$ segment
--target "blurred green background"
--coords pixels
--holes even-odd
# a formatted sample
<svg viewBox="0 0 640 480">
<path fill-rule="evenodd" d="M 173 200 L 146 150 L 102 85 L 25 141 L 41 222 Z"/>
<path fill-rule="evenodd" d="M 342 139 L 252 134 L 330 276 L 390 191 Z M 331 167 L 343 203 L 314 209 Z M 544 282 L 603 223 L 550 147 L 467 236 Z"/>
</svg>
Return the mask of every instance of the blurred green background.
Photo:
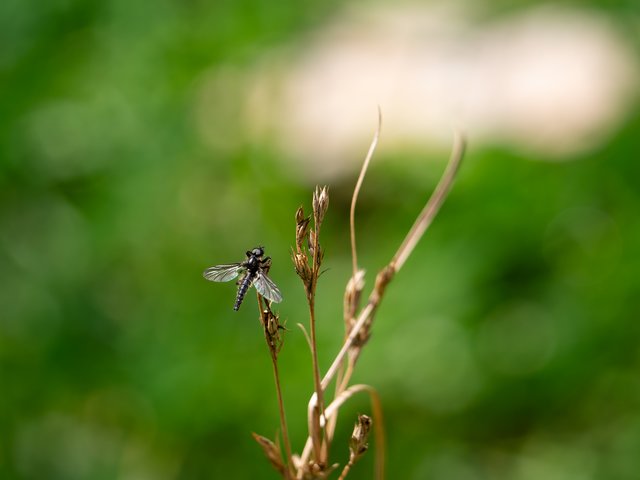
<svg viewBox="0 0 640 480">
<path fill-rule="evenodd" d="M 3 0 L 0 13 L 0 479 L 152 479 L 277 478 L 249 433 L 254 431 L 274 439 L 278 424 L 271 368 L 251 295 L 238 313 L 233 313 L 234 286 L 204 282 L 200 274 L 206 266 L 242 260 L 244 251 L 262 243 L 274 262 L 271 274 L 286 298 L 278 310 L 290 327 L 281 356 L 284 395 L 294 449 L 299 452 L 306 437 L 305 405 L 312 390 L 309 354 L 296 322 L 307 322 L 303 292 L 288 256 L 294 237 L 294 211 L 302 203 L 308 208 L 314 183 L 329 182 L 331 204 L 323 235 L 327 268 L 318 291 L 320 362 L 325 369 L 339 348 L 342 335 L 342 292 L 349 275 L 348 213 L 351 192 L 368 139 L 362 138 L 360 157 L 350 159 L 342 174 L 327 178 L 282 152 L 274 141 L 251 138 L 237 111 L 244 95 L 241 84 L 221 103 L 207 105 L 207 119 L 235 141 L 207 141 L 197 113 L 203 76 L 217 69 L 244 70 L 275 48 L 294 49 L 342 12 L 345 2 L 165 1 Z M 636 479 L 640 468 L 640 279 L 640 110 L 635 96 L 606 139 L 587 149 L 550 161 L 506 140 L 472 142 L 453 192 L 430 230 L 389 289 L 354 379 L 378 388 L 386 414 L 388 478 L 467 480 L 502 479 Z M 361 264 L 371 275 L 390 258 L 445 167 L 446 149 L 385 149 L 384 129 L 380 148 L 364 185 L 357 218 Z M 596 1 L 579 4 L 607 17 L 623 34 L 637 54 L 639 19 L 637 2 L 608 2 L 606 11 Z M 332 456 L 342 464 L 348 457 L 347 440 L 357 413 L 371 412 L 366 398 L 354 400 L 344 411 Z M 489 18 L 526 10 L 535 2 L 491 2 L 485 6 Z M 350 478 L 372 478 L 372 455 L 355 467 Z M 367 132 L 373 133 L 376 99 L 372 99 Z"/>
</svg>

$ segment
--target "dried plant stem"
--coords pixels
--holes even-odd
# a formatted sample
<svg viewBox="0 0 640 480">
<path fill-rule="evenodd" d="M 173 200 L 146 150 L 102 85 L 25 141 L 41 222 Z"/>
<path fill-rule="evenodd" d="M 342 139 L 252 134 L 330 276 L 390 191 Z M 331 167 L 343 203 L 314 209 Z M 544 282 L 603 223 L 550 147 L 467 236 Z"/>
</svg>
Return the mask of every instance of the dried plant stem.
<svg viewBox="0 0 640 480">
<path fill-rule="evenodd" d="M 307 286 L 307 296 L 309 311 L 312 361 L 314 384 L 314 391 L 317 401 L 309 420 L 310 433 L 312 440 L 315 457 L 315 461 L 320 468 L 325 468 L 328 455 L 328 443 L 322 441 L 326 439 L 324 428 L 319 427 L 324 416 L 324 394 L 321 382 L 320 369 L 318 359 L 315 308 L 315 298 L 317 283 L 320 273 L 320 266 L 322 262 L 323 255 L 320 244 L 320 235 L 321 225 L 327 210 L 329 200 L 327 187 L 321 188 L 316 187 L 313 197 L 312 207 L 313 211 L 313 229 L 309 233 L 309 244 L 312 250 L 312 263 L 310 280 Z"/>
<path fill-rule="evenodd" d="M 350 233 L 352 260 L 352 266 L 353 270 L 351 283 L 353 286 L 353 290 L 347 290 L 354 292 L 356 296 L 359 296 L 358 283 L 358 274 L 363 275 L 363 272 L 358 272 L 355 220 L 355 210 L 360 190 L 370 162 L 376 149 L 380 134 L 382 121 L 382 116 L 380 107 L 378 107 L 378 125 L 362 166 L 353 192 L 350 209 Z M 350 355 L 348 361 L 342 363 L 337 373 L 336 388 L 334 395 L 334 399 L 339 397 L 346 389 L 350 380 L 355 362 L 354 356 Z M 325 435 L 329 444 L 333 438 L 338 418 L 337 412 L 326 419 Z M 352 317 L 358 301 L 357 297 L 345 299 L 345 320 L 348 324 Z M 339 478 L 344 478 L 348 472 L 350 467 L 353 463 L 354 459 L 352 457 Z"/>
<path fill-rule="evenodd" d="M 339 386 L 340 394 L 347 388 L 355 367 L 356 358 L 357 357 L 353 356 L 348 358 L 346 371 L 342 380 Z"/>
<path fill-rule="evenodd" d="M 288 472 L 288 478 L 295 478 L 295 471 L 292 459 L 292 453 L 290 440 L 289 438 L 285 412 L 280 383 L 278 366 L 277 365 L 277 361 L 272 355 L 272 362 L 277 394 L 279 411 L 280 421 L 284 446 L 285 448 L 286 461 Z"/>
<path fill-rule="evenodd" d="M 380 108 L 378 108 L 378 125 L 373 139 L 370 145 L 367 155 L 363 164 L 353 193 L 350 210 L 350 233 L 352 257 L 353 269 L 353 277 L 355 278 L 358 269 L 357 266 L 357 254 L 355 232 L 355 208 L 358 196 L 369 164 L 377 145 L 380 135 L 382 120 L 382 116 Z"/>
<path fill-rule="evenodd" d="M 326 422 L 328 423 L 335 419 L 340 408 L 352 397 L 357 393 L 361 392 L 365 392 L 369 394 L 371 400 L 373 416 L 375 420 L 376 426 L 374 433 L 376 449 L 376 460 L 375 479 L 384 479 L 384 467 L 385 463 L 384 452 L 385 438 L 382 405 L 381 401 L 377 392 L 373 387 L 365 384 L 356 384 L 346 389 L 331 402 L 325 410 L 325 414 Z M 301 465 L 305 462 L 311 452 L 311 439 L 308 438 L 301 456 Z M 296 478 L 301 478 L 301 471 Z"/>
<path fill-rule="evenodd" d="M 385 451 L 384 444 L 384 425 L 381 401 L 377 392 L 373 387 L 363 384 L 357 384 L 348 388 L 338 396 L 334 400 L 331 404 L 327 406 L 325 413 L 329 421 L 336 416 L 340 407 L 358 392 L 365 392 L 369 394 L 372 405 L 373 416 L 375 423 L 375 428 L 374 428 L 376 460 L 375 478 L 380 479 L 384 477 L 384 465 L 385 461 L 384 452 Z M 347 466 L 352 464 L 351 460 L 345 468 L 348 472 Z M 343 475 L 346 475 L 343 469 Z"/>
<path fill-rule="evenodd" d="M 345 479 L 354 463 L 355 463 L 353 458 L 350 458 L 348 463 L 346 464 L 339 477 L 338 480 L 342 480 Z"/>
<path fill-rule="evenodd" d="M 454 146 L 446 169 L 434 192 L 421 212 L 391 261 L 387 267 L 380 271 L 376 280 L 376 285 L 370 296 L 367 304 L 360 313 L 351 331 L 327 372 L 323 378 L 322 383 L 323 390 L 330 383 L 348 351 L 353 345 L 362 328 L 374 312 L 383 296 L 385 287 L 391 280 L 394 274 L 399 271 L 432 221 L 443 202 L 450 188 L 464 154 L 465 140 L 460 133 L 456 131 L 454 139 Z"/>
<path fill-rule="evenodd" d="M 312 216 L 306 217 L 301 206 L 296 212 L 296 240 L 295 247 L 292 251 L 292 258 L 297 273 L 304 285 L 309 311 L 309 334 L 308 339 L 311 351 L 314 389 L 313 397 L 317 399 L 308 417 L 309 435 L 314 454 L 313 465 L 306 465 L 309 455 L 305 459 L 305 464 L 299 463 L 298 478 L 302 475 L 305 469 L 312 468 L 317 472 L 328 473 L 326 460 L 328 456 L 328 444 L 322 441 L 326 438 L 324 430 L 321 425 L 324 414 L 324 393 L 322 388 L 317 346 L 315 300 L 317 282 L 320 275 L 320 268 L 324 254 L 321 248 L 319 239 L 321 226 L 329 204 L 328 187 L 317 187 L 313 193 L 312 208 L 313 212 Z"/>
<path fill-rule="evenodd" d="M 338 398 L 347 388 L 355 366 L 356 358 L 355 356 L 348 356 L 346 367 L 342 373 L 338 372 L 336 379 L 336 391 L 334 395 L 334 400 Z M 333 439 L 338 416 L 336 411 L 335 413 L 327 418 L 326 434 L 329 439 Z"/>
<path fill-rule="evenodd" d="M 322 436 L 320 430 L 312 426 L 320 422 L 320 418 L 324 415 L 323 389 L 321 384 L 317 350 L 315 315 L 315 305 L 314 298 L 310 297 L 308 302 L 309 306 L 310 324 L 311 348 L 312 357 L 315 395 L 318 400 L 310 418 L 312 422 L 310 426 L 310 432 L 312 432 L 312 439 L 316 461 L 320 463 L 324 463 L 324 456 L 322 450 Z M 314 265 L 317 252 L 317 248 L 314 252 Z"/>
<path fill-rule="evenodd" d="M 454 137 L 454 145 L 445 171 L 432 195 L 420 213 L 390 262 L 377 275 L 374 288 L 369 297 L 367 303 L 360 312 L 350 330 L 340 350 L 331 365 L 322 379 L 320 388 L 316 387 L 316 391 L 309 401 L 308 410 L 309 419 L 318 409 L 318 401 L 322 392 L 326 389 L 336 374 L 342 367 L 348 353 L 354 346 L 365 326 L 370 326 L 378 306 L 384 295 L 386 287 L 403 265 L 434 218 L 442 204 L 452 184 L 463 157 L 466 143 L 462 134 L 456 130 Z M 354 366 L 346 370 L 336 391 L 337 395 L 335 403 L 347 390 L 340 392 L 341 388 L 347 385 Z M 309 444 L 309 438 L 301 456 L 302 463 L 306 462 L 310 453 Z M 352 230 L 352 250 L 355 250 L 354 234 Z M 357 262 L 354 262 L 354 278 L 357 271 Z M 328 407 L 325 413 L 327 418 L 331 416 Z M 354 363 L 358 356 L 354 356 Z"/>
<path fill-rule="evenodd" d="M 331 381 L 337 370 L 344 359 L 350 347 L 353 346 L 354 342 L 357 337 L 360 330 L 377 306 L 377 302 L 373 303 L 370 298 L 369 302 L 360 314 L 351 332 L 345 341 L 341 349 L 338 353 L 322 380 L 322 388 L 325 389 Z"/>
<path fill-rule="evenodd" d="M 291 479 L 295 478 L 295 470 L 292 458 L 292 451 L 289 436 L 283 399 L 282 395 L 278 364 L 277 358 L 278 352 L 276 347 L 273 343 L 268 327 L 265 322 L 264 308 L 261 296 L 256 292 L 258 300 L 258 305 L 260 312 L 260 317 L 262 321 L 265 336 L 272 363 L 274 378 L 276 389 L 279 412 L 281 432 L 285 449 L 287 472 L 287 478 Z"/>
<path fill-rule="evenodd" d="M 457 131 L 454 134 L 454 144 L 447 167 L 434 192 L 419 215 L 399 248 L 390 264 L 396 272 L 399 271 L 434 218 L 445 199 L 450 189 L 463 157 L 466 144 L 465 140 L 461 132 Z"/>
<path fill-rule="evenodd" d="M 312 348 L 311 344 L 312 346 L 311 340 L 303 324 L 299 323 L 296 325 L 299 327 L 303 334 L 306 340 L 310 350 L 310 352 Z"/>
</svg>

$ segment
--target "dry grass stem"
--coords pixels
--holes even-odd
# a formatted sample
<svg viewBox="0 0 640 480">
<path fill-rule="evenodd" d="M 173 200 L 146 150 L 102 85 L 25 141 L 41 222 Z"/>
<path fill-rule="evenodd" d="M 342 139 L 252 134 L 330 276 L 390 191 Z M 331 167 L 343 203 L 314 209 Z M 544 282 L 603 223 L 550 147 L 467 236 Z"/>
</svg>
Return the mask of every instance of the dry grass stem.
<svg viewBox="0 0 640 480">
<path fill-rule="evenodd" d="M 384 446 L 385 442 L 384 426 L 382 404 L 379 396 L 376 390 L 371 386 L 364 384 L 356 384 L 346 389 L 338 396 L 334 400 L 326 409 L 326 416 L 329 421 L 337 415 L 339 408 L 357 393 L 364 392 L 369 394 L 372 406 L 373 418 L 376 424 L 376 428 L 374 429 L 376 466 L 375 473 L 375 478 L 380 479 L 384 478 L 384 469 L 385 459 L 384 454 L 385 450 Z"/>
<path fill-rule="evenodd" d="M 455 130 L 453 149 L 446 169 L 434 192 L 414 223 L 395 255 L 390 265 L 394 267 L 395 271 L 399 271 L 434 218 L 445 199 L 450 189 L 463 157 L 466 145 L 466 142 L 461 132 Z"/>
<path fill-rule="evenodd" d="M 388 285 L 402 267 L 433 220 L 450 189 L 464 154 L 465 142 L 462 135 L 456 131 L 451 156 L 442 177 L 390 262 L 377 273 L 374 286 L 365 303 L 361 306 L 366 272 L 358 267 L 355 228 L 355 209 L 364 178 L 379 139 L 381 127 L 381 116 L 379 111 L 378 126 L 354 188 L 350 211 L 350 234 L 353 272 L 344 293 L 344 309 L 345 335 L 342 346 L 324 376 L 320 375 L 316 330 L 316 289 L 324 254 L 320 239 L 321 227 L 329 205 L 328 188 L 316 187 L 312 200 L 312 215 L 306 216 L 301 206 L 296 212 L 295 247 L 290 251 L 296 272 L 302 281 L 310 315 L 308 328 L 298 323 L 310 347 L 314 390 L 309 401 L 307 410 L 308 436 L 301 456 L 293 456 L 289 438 L 278 367 L 278 356 L 282 347 L 284 327 L 280 324 L 278 315 L 273 313 L 269 303 L 258 294 L 260 318 L 272 362 L 277 395 L 284 452 L 277 443 L 254 433 L 254 437 L 275 469 L 287 480 L 306 480 L 327 478 L 339 465 L 329 463 L 329 451 L 332 445 L 339 411 L 350 398 L 361 392 L 367 393 L 371 399 L 372 417 L 359 415 L 349 445 L 349 459 L 341 471 L 339 479 L 344 479 L 368 449 L 369 434 L 372 430 L 375 438 L 375 479 L 384 479 L 384 446 L 385 442 L 381 401 L 375 389 L 365 384 L 349 385 L 357 362 L 364 347 L 370 337 L 374 317 Z M 328 386 L 335 379 L 334 399 L 326 405 L 325 394 Z"/>
<path fill-rule="evenodd" d="M 356 277 L 358 269 L 357 262 L 357 254 L 355 228 L 355 209 L 358 196 L 369 164 L 377 145 L 381 131 L 382 119 L 381 109 L 378 107 L 378 126 L 370 146 L 355 186 L 352 198 L 350 210 L 350 233 L 352 257 L 353 277 L 354 279 Z"/>
<path fill-rule="evenodd" d="M 359 415 L 352 434 L 349 445 L 350 453 L 350 457 L 348 462 L 345 466 L 338 480 L 344 480 L 352 467 L 364 454 L 368 449 L 368 437 L 372 424 L 371 418 L 366 415 Z"/>
<path fill-rule="evenodd" d="M 282 457 L 279 446 L 266 437 L 253 433 L 252 434 L 256 441 L 261 447 L 267 458 L 274 468 L 285 478 L 290 478 L 286 468 L 282 461 Z"/>
<path fill-rule="evenodd" d="M 315 307 L 315 295 L 317 283 L 324 254 L 320 242 L 320 236 L 321 226 L 327 211 L 329 203 L 328 187 L 316 187 L 312 200 L 312 211 L 313 225 L 310 224 L 310 217 L 306 217 L 301 206 L 296 213 L 296 245 L 292 256 L 297 273 L 303 282 L 307 299 L 309 314 L 309 327 L 314 385 L 314 393 L 318 400 L 308 418 L 310 436 L 316 464 L 321 471 L 326 467 L 327 448 L 323 447 L 324 431 L 319 426 L 321 422 L 320 418 L 324 415 L 323 411 L 324 405 L 317 349 Z"/>
<path fill-rule="evenodd" d="M 356 362 L 364 345 L 369 337 L 374 316 L 383 297 L 387 286 L 401 268 L 434 218 L 450 189 L 463 157 L 465 149 L 465 140 L 460 132 L 455 132 L 453 149 L 444 173 L 432 195 L 410 229 L 391 261 L 377 273 L 375 284 L 366 304 L 357 316 L 355 315 L 363 287 L 363 275 L 357 270 L 357 261 L 354 261 L 354 273 L 345 293 L 345 318 L 347 335 L 340 350 L 322 379 L 321 388 L 312 395 L 308 407 L 309 418 L 317 412 L 322 401 L 319 393 L 324 392 L 337 373 L 341 372 L 337 383 L 334 403 L 352 390 L 347 387 Z M 329 443 L 332 439 L 335 426 L 334 411 L 327 408 L 325 415 L 326 422 L 325 434 Z M 310 453 L 309 443 L 309 438 L 300 458 L 305 462 Z M 378 470 L 381 479 L 384 474 L 384 461 L 381 461 Z M 352 232 L 352 250 L 355 250 L 355 236 Z M 358 194 L 354 194 L 352 205 L 352 211 Z M 375 442 L 384 443 L 383 436 Z M 347 356 L 349 360 L 346 367 L 344 363 Z M 365 160 L 367 164 L 370 156 Z"/>
<path fill-rule="evenodd" d="M 348 335 L 354 323 L 354 317 L 360 303 L 361 294 L 364 286 L 364 270 L 358 270 L 355 224 L 355 209 L 358 197 L 368 166 L 377 146 L 380 134 L 382 121 L 382 117 L 380 108 L 378 108 L 378 123 L 377 128 L 360 171 L 353 193 L 350 209 L 350 234 L 353 272 L 345 291 L 344 304 L 345 335 Z M 326 435 L 330 440 L 333 436 L 337 420 L 337 415 L 333 415 L 326 426 Z M 343 383 L 342 378 L 343 368 L 341 368 L 338 377 L 334 398 L 340 394 L 346 386 L 347 382 Z M 346 380 L 351 377 L 349 369 L 353 362 L 348 362 Z M 366 338 L 362 338 L 362 344 L 366 343 Z"/>
<path fill-rule="evenodd" d="M 287 425 L 278 366 L 278 355 L 282 347 L 283 341 L 280 332 L 283 328 L 279 322 L 279 317 L 272 312 L 268 302 L 265 301 L 263 306 L 262 297 L 256 292 L 260 316 L 260 320 L 262 325 L 265 338 L 269 351 L 272 364 L 278 404 L 281 429 L 285 450 L 286 460 L 286 467 L 283 474 L 284 478 L 290 479 L 295 478 L 295 471 L 292 458 L 292 452 Z M 268 453 L 263 443 L 259 441 L 272 464 L 274 464 L 271 451 Z M 279 459 L 280 457 L 280 449 L 278 448 Z M 254 433 L 254 438 L 258 439 Z"/>
<path fill-rule="evenodd" d="M 432 196 L 419 216 L 390 263 L 379 272 L 376 278 L 376 284 L 367 304 L 360 313 L 342 347 L 322 380 L 322 387 L 325 388 L 333 378 L 348 351 L 356 342 L 364 325 L 371 319 L 383 295 L 387 285 L 402 266 L 433 219 L 449 190 L 464 154 L 465 141 L 461 133 L 456 132 L 454 139 L 454 146 L 446 169 Z"/>
<path fill-rule="evenodd" d="M 303 324 L 299 323 L 296 325 L 299 327 L 303 334 L 306 340 L 310 350 L 310 352 L 312 348 L 312 344 L 311 339 L 306 329 Z"/>
<path fill-rule="evenodd" d="M 349 334 L 355 322 L 355 316 L 360 303 L 362 293 L 365 283 L 365 270 L 358 270 L 349 280 L 345 289 L 344 302 L 345 335 Z"/>
</svg>

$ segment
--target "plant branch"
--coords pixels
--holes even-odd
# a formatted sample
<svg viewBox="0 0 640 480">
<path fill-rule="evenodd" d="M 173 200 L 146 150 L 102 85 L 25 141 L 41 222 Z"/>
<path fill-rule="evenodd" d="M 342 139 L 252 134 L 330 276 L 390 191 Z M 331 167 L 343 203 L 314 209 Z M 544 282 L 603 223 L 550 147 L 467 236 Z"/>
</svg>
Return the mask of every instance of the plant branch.
<svg viewBox="0 0 640 480">
<path fill-rule="evenodd" d="M 460 132 L 455 132 L 454 145 L 447 167 L 433 194 L 419 215 L 389 264 L 378 273 L 375 286 L 370 296 L 367 304 L 358 316 L 356 322 L 335 359 L 322 380 L 323 390 L 329 384 L 348 351 L 352 347 L 362 328 L 375 311 L 384 293 L 386 286 L 401 268 L 430 224 L 445 198 L 450 188 L 464 154 L 465 146 L 465 140 Z"/>
<path fill-rule="evenodd" d="M 324 412 L 324 403 L 317 349 L 315 302 L 316 287 L 324 254 L 319 241 L 321 226 L 329 204 L 328 188 L 316 187 L 313 196 L 312 206 L 313 214 L 313 225 L 310 229 L 310 217 L 305 217 L 302 206 L 296 211 L 296 241 L 295 248 L 292 252 L 292 257 L 297 273 L 303 281 L 309 310 L 309 327 L 314 387 L 314 397 L 318 400 L 314 403 L 314 407 L 309 413 L 308 419 L 309 425 L 309 435 L 312 441 L 316 465 L 321 470 L 325 470 L 328 445 L 323 446 L 324 432 L 320 425 Z"/>
<path fill-rule="evenodd" d="M 310 290 L 309 288 L 308 302 L 310 321 L 311 350 L 312 356 L 314 384 L 314 388 L 318 402 L 317 402 L 310 420 L 310 431 L 312 436 L 316 462 L 324 464 L 322 444 L 322 434 L 319 428 L 315 427 L 320 423 L 320 419 L 324 414 L 323 410 L 324 406 L 323 391 L 321 386 L 319 362 L 318 361 L 315 309 L 315 294 L 317 282 L 319 275 L 319 264 L 320 246 L 319 242 L 320 222 L 316 213 L 316 208 L 314 208 L 314 228 L 315 234 L 313 237 L 313 255 L 312 280 Z"/>
<path fill-rule="evenodd" d="M 353 192 L 350 210 L 350 233 L 353 269 L 353 278 L 355 278 L 358 270 L 357 265 L 357 254 L 355 228 L 355 209 L 358 196 L 369 164 L 377 145 L 380 134 L 382 122 L 382 116 L 380 108 L 378 108 L 378 125 L 372 141 L 369 148 L 367 155 L 363 164 Z"/>
<path fill-rule="evenodd" d="M 426 230 L 430 225 L 444 201 L 449 191 L 464 155 L 466 142 L 461 132 L 455 130 L 454 135 L 454 143 L 448 164 L 444 173 L 434 192 L 419 215 L 399 248 L 390 264 L 396 272 L 401 268 Z"/>
<path fill-rule="evenodd" d="M 263 327 L 265 337 L 271 358 L 278 402 L 280 422 L 286 458 L 287 472 L 286 478 L 295 478 L 295 471 L 292 459 L 292 451 L 288 431 L 285 411 L 281 388 L 277 358 L 279 349 L 278 340 L 278 331 L 281 327 L 278 323 L 278 318 L 272 312 L 266 301 L 263 307 L 262 297 L 256 291 L 261 322 Z"/>
<path fill-rule="evenodd" d="M 434 218 L 448 193 L 464 155 L 466 143 L 462 134 L 457 130 L 454 134 L 454 145 L 446 168 L 434 192 L 420 213 L 390 262 L 377 274 L 374 288 L 371 293 L 367 303 L 360 312 L 350 330 L 340 350 L 321 381 L 320 393 L 324 391 L 332 380 L 343 363 L 346 356 L 360 338 L 361 334 L 366 333 L 365 328 L 369 329 L 378 306 L 384 295 L 386 287 L 403 265 Z M 308 412 L 310 417 L 317 409 L 318 395 L 316 391 L 309 401 Z M 306 461 L 310 452 L 308 447 L 310 442 L 308 440 L 300 459 Z M 345 372 L 345 378 L 341 379 L 341 386 L 347 386 L 350 372 Z M 339 393 L 336 399 L 343 394 Z"/>
<path fill-rule="evenodd" d="M 350 387 L 344 391 L 326 408 L 325 413 L 328 420 L 332 418 L 343 404 L 357 393 L 361 392 L 365 392 L 369 394 L 372 405 L 373 417 L 375 421 L 374 435 L 375 439 L 376 465 L 376 471 L 375 478 L 380 479 L 384 478 L 384 467 L 385 463 L 384 450 L 385 452 L 384 443 L 385 439 L 384 426 L 381 401 L 377 392 L 373 387 L 365 384 L 358 384 Z"/>
</svg>

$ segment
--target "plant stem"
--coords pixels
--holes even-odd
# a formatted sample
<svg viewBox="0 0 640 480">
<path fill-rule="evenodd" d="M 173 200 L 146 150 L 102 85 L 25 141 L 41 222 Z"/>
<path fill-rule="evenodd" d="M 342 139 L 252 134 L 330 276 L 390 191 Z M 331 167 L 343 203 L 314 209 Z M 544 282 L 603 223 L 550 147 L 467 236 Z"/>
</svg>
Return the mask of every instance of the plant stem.
<svg viewBox="0 0 640 480">
<path fill-rule="evenodd" d="M 322 388 L 326 388 L 333 378 L 337 370 L 340 366 L 345 357 L 349 349 L 353 344 L 365 322 L 369 319 L 370 315 L 377 304 L 375 306 L 371 300 L 362 311 L 360 314 L 349 335 L 345 341 L 341 349 L 336 356 L 332 364 L 325 375 L 322 380 Z"/>
<path fill-rule="evenodd" d="M 322 381 L 322 387 L 325 388 L 333 378 L 350 348 L 354 343 L 361 329 L 371 318 L 382 298 L 384 289 L 394 274 L 399 271 L 436 215 L 446 196 L 452 184 L 464 154 L 466 143 L 462 134 L 456 131 L 454 137 L 454 145 L 446 168 L 434 192 L 419 215 L 389 264 L 379 272 L 374 289 L 370 294 L 368 302 L 359 315 L 348 336 Z"/>
<path fill-rule="evenodd" d="M 452 151 L 446 168 L 436 188 L 412 226 L 400 247 L 399 247 L 390 264 L 397 272 L 401 268 L 435 217 L 439 209 L 442 205 L 451 187 L 456 174 L 463 158 L 466 146 L 466 140 L 460 132 L 456 131 L 454 134 L 454 142 Z"/>
<path fill-rule="evenodd" d="M 380 108 L 378 108 L 378 126 L 373 139 L 371 143 L 366 157 L 362 167 L 354 189 L 350 209 L 350 234 L 352 257 L 353 278 L 355 278 L 357 273 L 357 253 L 355 233 L 355 209 L 357 200 L 362 183 L 370 161 L 376 148 L 381 130 L 382 116 Z"/>
<path fill-rule="evenodd" d="M 289 440 L 288 431 L 285 412 L 281 389 L 279 377 L 279 372 L 277 364 L 277 360 L 275 356 L 271 355 L 277 394 L 279 410 L 280 421 L 285 452 L 288 472 L 291 479 L 295 478 L 295 470 L 293 465 L 291 445 Z"/>
<path fill-rule="evenodd" d="M 294 479 L 296 475 L 293 463 L 291 445 L 289 437 L 283 398 L 282 395 L 277 358 L 278 353 L 277 348 L 274 344 L 265 317 L 270 314 L 270 308 L 266 314 L 262 301 L 262 297 L 256 292 L 257 294 L 260 317 L 263 327 L 264 333 L 272 364 L 277 396 L 279 411 L 280 423 L 285 451 L 287 468 L 287 478 Z"/>
<path fill-rule="evenodd" d="M 349 472 L 351 467 L 353 464 L 352 460 L 351 458 L 347 464 L 346 464 L 339 477 L 338 480 L 344 480 Z"/>
<path fill-rule="evenodd" d="M 320 417 L 324 415 L 324 411 L 323 390 L 320 377 L 317 349 L 316 329 L 315 320 L 315 279 L 314 281 L 312 291 L 308 299 L 310 319 L 311 346 L 314 382 L 314 386 L 317 402 L 315 406 L 314 419 L 311 426 L 320 424 Z M 322 437 L 319 431 L 314 427 L 310 432 L 316 461 L 322 463 L 324 462 L 321 445 Z M 317 247 L 314 251 L 314 266 L 316 263 L 315 258 L 317 254 Z"/>
</svg>

